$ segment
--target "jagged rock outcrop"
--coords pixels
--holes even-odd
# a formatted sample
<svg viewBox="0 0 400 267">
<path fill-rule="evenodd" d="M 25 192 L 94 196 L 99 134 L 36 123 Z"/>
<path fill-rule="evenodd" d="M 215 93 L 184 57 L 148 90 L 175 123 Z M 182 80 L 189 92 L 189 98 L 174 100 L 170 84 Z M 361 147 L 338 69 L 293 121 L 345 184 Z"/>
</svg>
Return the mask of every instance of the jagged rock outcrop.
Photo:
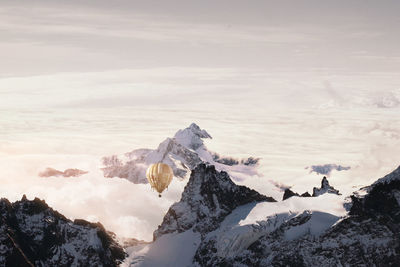
<svg viewBox="0 0 400 267">
<path fill-rule="evenodd" d="M 64 171 L 60 171 L 53 168 L 46 168 L 46 169 L 38 174 L 41 177 L 52 177 L 52 176 L 57 177 L 61 176 L 64 177 L 78 177 L 84 174 L 86 174 L 89 172 L 78 169 L 74 168 L 74 169 L 71 168 Z"/>
<path fill-rule="evenodd" d="M 311 197 L 311 195 L 307 192 L 304 193 L 300 195 L 299 194 L 294 192 L 288 188 L 286 188 L 284 192 L 283 199 L 282 199 L 283 201 L 289 198 L 294 196 L 303 197 Z"/>
<path fill-rule="evenodd" d="M 314 266 L 398 266 L 400 261 L 400 168 L 368 187 L 365 196 L 358 193 L 351 196 L 352 205 L 348 215 L 325 229 L 317 236 L 308 231 L 318 228 L 318 224 L 312 222 L 313 213 L 307 212 L 294 217 L 287 216 L 285 220 L 275 229 L 266 233 L 237 253 L 226 256 L 218 252 L 216 241 L 212 239 L 202 243 L 199 248 L 194 259 L 196 264 L 200 266 Z M 264 225 L 275 225 L 277 218 L 270 218 L 265 223 L 259 222 L 260 228 Z M 324 221 L 330 216 L 324 213 L 320 222 Z M 307 225 L 309 223 L 309 230 L 305 231 Z"/>
<path fill-rule="evenodd" d="M 247 187 L 236 185 L 230 178 L 226 172 L 218 172 L 213 165 L 199 164 L 192 172 L 189 180 L 185 188 L 180 201 L 172 205 L 165 216 L 162 223 L 154 233 L 154 240 L 164 234 L 177 232 L 179 233 L 191 229 L 196 232 L 204 234 L 218 228 L 220 222 L 237 207 L 248 203 L 264 201 L 275 202 L 273 198 L 265 196 Z"/>
<path fill-rule="evenodd" d="M 341 195 L 338 190 L 331 186 L 330 185 L 326 177 L 324 176 L 321 182 L 321 188 L 318 188 L 314 187 L 313 190 L 313 195 L 311 195 L 307 192 L 306 192 L 302 194 L 301 195 L 295 192 L 294 192 L 288 188 L 287 188 L 284 190 L 283 201 L 289 198 L 294 196 L 303 197 L 317 197 L 323 194 L 328 193 L 339 195 Z"/>
<path fill-rule="evenodd" d="M 161 143 L 156 150 L 148 149 L 138 149 L 128 153 L 121 157 L 115 155 L 102 158 L 104 167 L 102 169 L 105 177 L 109 178 L 116 177 L 124 178 L 134 183 L 148 183 L 145 174 L 147 167 L 151 164 L 159 162 L 168 164 L 172 169 L 175 177 L 182 179 L 188 178 L 190 174 L 190 170 L 194 169 L 199 163 L 207 163 L 217 165 L 217 169 L 229 169 L 229 167 L 236 165 L 241 165 L 245 166 L 244 170 L 254 167 L 258 164 L 259 159 L 251 157 L 244 159 L 235 159 L 227 157 L 223 157 L 213 152 L 208 151 L 204 143 L 203 139 L 212 139 L 210 135 L 193 122 L 189 127 L 178 131 L 173 138 L 167 138 Z M 241 171 L 236 168 L 236 172 Z M 254 174 L 254 169 L 250 171 Z"/>
<path fill-rule="evenodd" d="M 291 197 L 295 196 L 299 196 L 299 194 L 294 192 L 288 188 L 287 189 L 286 188 L 284 192 L 283 199 L 281 200 L 285 200 Z"/>
<path fill-rule="evenodd" d="M 319 188 L 314 187 L 312 196 L 315 197 L 321 195 L 325 193 L 328 193 L 340 195 L 339 191 L 334 188 L 335 187 L 330 186 L 329 182 L 325 176 L 324 176 L 321 182 L 321 187 Z"/>
<path fill-rule="evenodd" d="M 43 201 L 36 198 L 30 202 L 24 195 L 21 201 L 11 203 L 6 199 L 0 199 L 0 266 L 118 266 L 125 257 L 124 251 L 115 241 L 112 233 L 106 231 L 100 223 L 93 224 L 83 220 L 71 221 L 52 209 Z"/>
<path fill-rule="evenodd" d="M 311 195 L 307 192 L 306 192 L 302 194 L 301 193 L 300 197 L 311 197 Z"/>
</svg>

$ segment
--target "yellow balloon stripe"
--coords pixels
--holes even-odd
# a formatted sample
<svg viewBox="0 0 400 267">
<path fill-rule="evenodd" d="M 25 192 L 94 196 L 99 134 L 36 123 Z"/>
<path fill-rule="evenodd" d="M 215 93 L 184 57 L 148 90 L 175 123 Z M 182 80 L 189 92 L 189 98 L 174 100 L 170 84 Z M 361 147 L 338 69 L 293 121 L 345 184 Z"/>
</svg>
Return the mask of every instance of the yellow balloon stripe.
<svg viewBox="0 0 400 267">
<path fill-rule="evenodd" d="M 171 168 L 171 167 L 166 164 L 162 163 L 157 163 L 149 166 L 146 172 L 146 176 L 152 188 L 153 188 L 160 194 L 166 189 L 171 182 L 173 177 L 173 172 Z"/>
</svg>

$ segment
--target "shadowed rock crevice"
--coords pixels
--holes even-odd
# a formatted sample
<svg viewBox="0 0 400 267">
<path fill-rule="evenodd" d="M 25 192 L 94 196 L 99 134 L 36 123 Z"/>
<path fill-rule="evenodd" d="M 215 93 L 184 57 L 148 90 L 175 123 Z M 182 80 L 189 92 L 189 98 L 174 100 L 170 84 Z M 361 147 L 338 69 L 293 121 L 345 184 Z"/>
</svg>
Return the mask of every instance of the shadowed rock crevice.
<svg viewBox="0 0 400 267">
<path fill-rule="evenodd" d="M 226 258 L 220 256 L 209 248 L 216 246 L 210 241 L 201 245 L 202 250 L 198 250 L 194 261 L 201 266 L 208 266 L 212 264 L 218 266 L 233 266 L 237 265 L 256 266 L 397 266 L 400 261 L 400 168 L 369 186 L 362 189 L 367 191 L 366 195 L 361 195 L 357 192 L 351 196 L 352 204 L 349 215 L 343 218 L 325 231 L 319 237 L 306 234 L 294 239 L 287 239 L 287 233 L 291 228 L 301 226 L 310 221 L 306 214 L 294 218 L 287 221 L 274 231 L 264 235 L 254 242 L 245 250 L 232 257 Z M 324 178 L 321 188 L 325 189 L 332 189 Z"/>
<path fill-rule="evenodd" d="M 199 164 L 192 172 L 189 180 L 185 188 L 180 201 L 172 205 L 165 216 L 162 223 L 154 233 L 154 239 L 166 233 L 181 232 L 191 229 L 196 232 L 204 234 L 217 228 L 220 222 L 237 207 L 248 203 L 264 201 L 275 202 L 277 201 L 271 197 L 265 196 L 247 187 L 236 185 L 230 178 L 226 172 L 218 172 L 213 165 Z"/>
<path fill-rule="evenodd" d="M 73 265 L 78 266 L 117 266 L 126 257 L 125 253 L 115 240 L 113 233 L 107 232 L 100 223 L 93 224 L 83 220 L 71 221 L 52 209 L 43 201 L 37 198 L 31 201 L 24 196 L 20 201 L 12 203 L 5 199 L 0 199 L 0 244 L 3 248 L 0 253 L 0 265 L 13 266 L 69 266 Z"/>
</svg>

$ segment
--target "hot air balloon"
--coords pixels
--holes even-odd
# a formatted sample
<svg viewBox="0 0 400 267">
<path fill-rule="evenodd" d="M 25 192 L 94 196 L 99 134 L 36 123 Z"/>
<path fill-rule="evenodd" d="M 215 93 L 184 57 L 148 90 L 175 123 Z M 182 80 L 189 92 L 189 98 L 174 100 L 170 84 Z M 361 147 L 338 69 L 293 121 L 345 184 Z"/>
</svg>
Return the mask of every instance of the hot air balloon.
<svg viewBox="0 0 400 267">
<path fill-rule="evenodd" d="M 149 166 L 146 172 L 146 176 L 152 188 L 153 188 L 159 193 L 159 197 L 161 197 L 161 194 L 168 186 L 172 180 L 173 176 L 173 172 L 170 166 L 166 164 L 162 163 L 156 163 Z"/>
</svg>

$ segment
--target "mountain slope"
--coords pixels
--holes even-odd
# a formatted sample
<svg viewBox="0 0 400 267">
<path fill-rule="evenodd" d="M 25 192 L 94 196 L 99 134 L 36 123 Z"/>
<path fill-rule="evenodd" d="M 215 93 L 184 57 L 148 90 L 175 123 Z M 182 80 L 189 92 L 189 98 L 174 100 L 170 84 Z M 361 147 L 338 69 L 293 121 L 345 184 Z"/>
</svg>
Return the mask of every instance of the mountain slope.
<svg viewBox="0 0 400 267">
<path fill-rule="evenodd" d="M 76 220 L 72 222 L 57 212 L 53 210 L 43 201 L 36 198 L 30 202 L 24 195 L 23 200 L 12 203 L 5 199 L 0 199 L 0 266 L 116 266 L 125 258 L 125 254 L 123 250 L 114 240 L 111 234 L 105 230 L 101 224 L 90 223 L 83 220 Z"/>
<path fill-rule="evenodd" d="M 229 176 L 226 172 L 220 172 L 216 171 L 214 166 L 208 166 L 204 164 L 200 164 L 193 170 L 190 178 L 185 188 L 180 201 L 172 205 L 165 216 L 162 223 L 154 233 L 154 239 L 163 234 L 176 232 L 180 233 L 192 228 L 194 232 L 199 232 L 203 234 L 211 231 L 218 227 L 219 223 L 230 213 L 239 206 L 252 202 L 266 201 L 275 202 L 273 198 L 262 195 L 255 191 L 244 186 L 239 186 L 233 183 Z"/>
<path fill-rule="evenodd" d="M 248 205 L 255 205 L 255 203 L 263 203 L 276 202 L 273 198 L 262 195 L 255 191 L 244 186 L 235 185 L 227 173 L 222 171 L 217 171 L 213 165 L 199 164 L 192 172 L 189 180 L 185 188 L 180 201 L 172 205 L 165 216 L 162 223 L 154 233 L 154 242 L 140 252 L 135 251 L 135 255 L 131 255 L 126 263 L 141 266 L 185 266 L 191 263 L 198 247 L 206 235 L 219 227 L 224 219 L 236 209 Z M 182 251 L 186 251 L 183 256 Z"/>
<path fill-rule="evenodd" d="M 350 196 L 351 202 L 344 207 L 345 197 L 340 195 L 323 180 L 321 188 L 331 190 L 333 194 L 324 194 L 306 198 L 295 196 L 280 202 L 260 202 L 242 201 L 234 193 L 231 199 L 219 198 L 225 195 L 220 189 L 229 193 L 230 188 L 224 174 L 216 172 L 210 166 L 202 165 L 194 170 L 180 201 L 172 206 L 164 218 L 163 222 L 154 233 L 155 241 L 146 248 L 128 259 L 135 266 L 348 266 L 398 266 L 400 259 L 400 168 L 364 189 L 364 194 L 357 192 Z M 243 199 L 265 200 L 265 197 L 255 192 L 249 193 L 247 189 Z M 181 253 L 184 249 L 185 255 L 181 259 Z M 164 247 L 166 254 L 161 254 Z"/>
<path fill-rule="evenodd" d="M 326 223 L 329 218 L 326 214 L 320 218 L 320 223 L 313 224 L 309 227 L 305 227 L 312 219 L 309 214 L 315 214 L 315 212 L 293 217 L 287 220 L 274 230 L 262 236 L 245 249 L 231 257 L 221 257 L 216 253 L 210 253 L 210 247 L 205 247 L 209 252 L 206 257 L 201 254 L 202 250 L 198 250 L 195 257 L 196 262 L 202 266 L 210 266 L 211 262 L 214 266 L 223 265 L 233 266 L 241 264 L 253 266 L 397 266 L 400 261 L 400 169 L 396 169 L 385 182 L 373 184 L 367 194 L 361 197 L 357 194 L 351 196 L 352 204 L 349 214 L 334 223 L 335 219 L 333 216 L 330 223 Z M 317 235 L 311 233 L 317 226 L 332 224 Z"/>
</svg>

